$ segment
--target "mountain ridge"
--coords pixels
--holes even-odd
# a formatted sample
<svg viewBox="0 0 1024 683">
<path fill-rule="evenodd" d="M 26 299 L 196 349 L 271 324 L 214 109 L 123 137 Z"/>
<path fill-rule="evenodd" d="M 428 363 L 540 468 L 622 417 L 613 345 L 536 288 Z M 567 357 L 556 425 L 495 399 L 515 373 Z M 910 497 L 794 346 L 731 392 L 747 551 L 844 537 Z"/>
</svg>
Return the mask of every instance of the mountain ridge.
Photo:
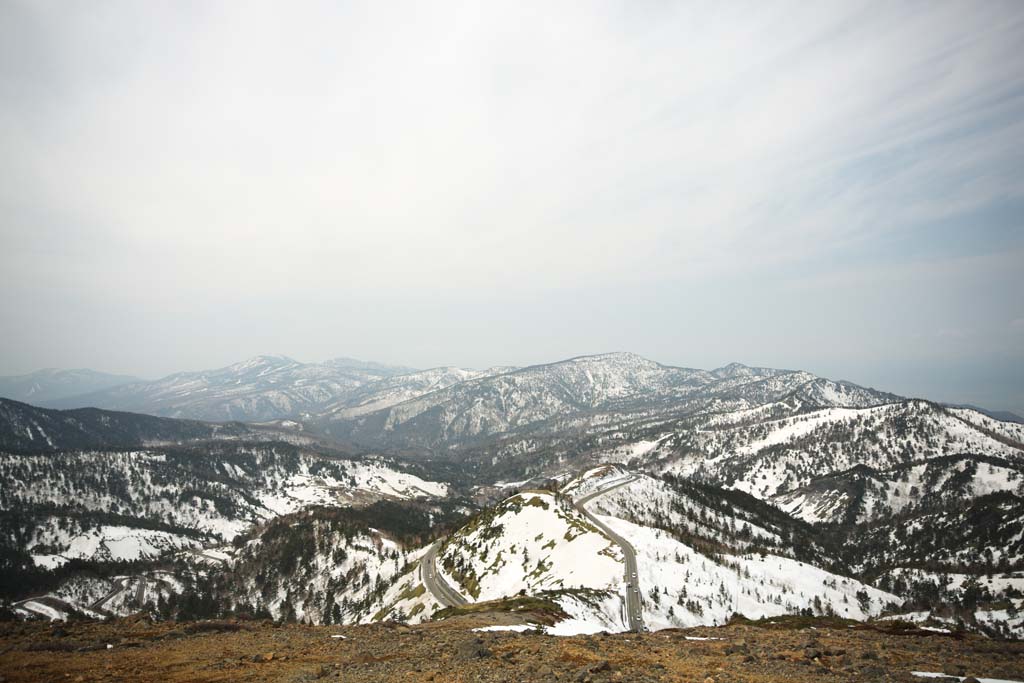
<svg viewBox="0 0 1024 683">
<path fill-rule="evenodd" d="M 45 368 L 23 375 L 0 377 L 0 397 L 8 398 L 24 402 L 38 404 L 102 390 L 121 385 L 145 381 L 133 376 L 107 373 L 84 368 L 72 369 Z"/>
</svg>

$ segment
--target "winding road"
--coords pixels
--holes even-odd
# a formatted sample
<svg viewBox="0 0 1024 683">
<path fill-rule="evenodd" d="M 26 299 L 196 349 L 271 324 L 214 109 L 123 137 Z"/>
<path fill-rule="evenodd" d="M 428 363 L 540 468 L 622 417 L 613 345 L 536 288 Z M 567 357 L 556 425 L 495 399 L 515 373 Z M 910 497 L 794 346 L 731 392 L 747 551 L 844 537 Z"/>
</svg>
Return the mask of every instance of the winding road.
<svg viewBox="0 0 1024 683">
<path fill-rule="evenodd" d="M 113 580 L 113 585 L 110 591 L 89 606 L 93 610 L 100 611 L 104 610 L 103 606 L 119 593 L 125 589 L 129 579 L 129 577 L 125 577 L 121 578 L 117 578 Z"/>
<path fill-rule="evenodd" d="M 599 496 L 635 481 L 637 477 L 633 476 L 624 480 L 593 492 L 574 502 L 576 509 L 584 515 L 622 549 L 625 562 L 626 602 L 627 617 L 630 629 L 635 632 L 644 630 L 641 594 L 639 589 L 637 568 L 635 552 L 631 544 L 625 539 L 617 534 L 584 507 L 586 503 Z"/>
<path fill-rule="evenodd" d="M 437 601 L 444 607 L 452 607 L 467 604 L 468 600 L 459 593 L 436 571 L 436 558 L 440 545 L 440 540 L 431 545 L 421 559 L 420 567 L 421 579 L 427 589 Z"/>
<path fill-rule="evenodd" d="M 613 531 L 585 508 L 585 504 L 599 496 L 635 481 L 638 477 L 632 476 L 588 494 L 574 502 L 574 507 L 621 548 L 625 560 L 626 606 L 626 616 L 630 630 L 637 632 L 644 630 L 641 594 L 639 589 L 635 551 L 628 541 Z M 467 604 L 468 600 L 457 591 L 438 573 L 436 560 L 441 541 L 435 541 L 421 557 L 420 574 L 424 585 L 438 603 L 445 607 L 451 607 Z"/>
</svg>

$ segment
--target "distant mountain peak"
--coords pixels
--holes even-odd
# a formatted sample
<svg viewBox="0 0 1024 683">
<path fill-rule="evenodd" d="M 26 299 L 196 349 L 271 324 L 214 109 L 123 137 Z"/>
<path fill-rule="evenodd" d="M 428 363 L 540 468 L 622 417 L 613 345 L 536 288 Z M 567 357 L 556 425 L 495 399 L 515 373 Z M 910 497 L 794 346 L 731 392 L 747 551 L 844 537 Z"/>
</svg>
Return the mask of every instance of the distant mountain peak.
<svg viewBox="0 0 1024 683">
<path fill-rule="evenodd" d="M 301 364 L 297 361 L 287 356 L 270 354 L 261 354 L 235 364 L 226 367 L 231 368 L 240 368 L 266 366 L 281 366 Z"/>
<path fill-rule="evenodd" d="M 529 369 L 529 367 L 542 367 L 546 365 L 575 364 L 600 363 L 643 365 L 658 366 L 659 364 L 636 353 L 627 351 L 614 351 L 601 353 L 578 356 L 564 360 L 538 366 L 527 366 L 520 369 Z"/>
<path fill-rule="evenodd" d="M 711 374 L 720 378 L 732 378 L 753 377 L 764 373 L 766 369 L 749 366 L 739 362 L 732 362 L 724 366 L 713 370 L 712 369 Z"/>
</svg>

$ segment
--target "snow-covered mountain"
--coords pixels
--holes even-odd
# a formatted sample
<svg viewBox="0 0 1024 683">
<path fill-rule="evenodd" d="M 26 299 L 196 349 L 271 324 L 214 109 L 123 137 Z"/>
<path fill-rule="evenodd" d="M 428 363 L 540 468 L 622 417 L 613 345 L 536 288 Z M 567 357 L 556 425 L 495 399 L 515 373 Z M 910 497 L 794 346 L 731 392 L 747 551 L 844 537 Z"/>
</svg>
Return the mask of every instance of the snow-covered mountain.
<svg viewBox="0 0 1024 683">
<path fill-rule="evenodd" d="M 736 507 L 715 500 L 728 492 L 706 488 L 676 488 L 661 480 L 608 466 L 591 469 L 566 484 L 561 492 L 525 491 L 485 510 L 444 540 L 437 558 L 437 573 L 472 603 L 535 595 L 553 601 L 567 616 L 566 623 L 552 627 L 551 632 L 574 630 L 623 630 L 628 627 L 624 614 L 625 594 L 639 591 L 644 622 L 654 628 L 723 623 L 735 612 L 754 618 L 806 611 L 861 619 L 899 601 L 897 597 L 797 557 L 820 557 L 823 552 L 808 536 L 793 543 L 808 527 L 747 496 L 749 504 Z M 588 507 L 602 522 L 628 541 L 636 557 L 637 573 L 626 578 L 622 547 L 571 504 L 596 492 Z M 424 594 L 412 575 L 404 583 L 405 594 Z"/>
<path fill-rule="evenodd" d="M 332 435 L 366 445 L 429 449 L 448 452 L 511 436 L 534 436 L 605 429 L 611 423 L 620 424 L 648 420 L 655 416 L 674 416 L 713 411 L 747 409 L 790 396 L 809 407 L 847 405 L 860 407 L 890 402 L 897 397 L 852 385 L 825 380 L 805 372 L 752 368 L 736 364 L 712 371 L 665 366 L 630 353 L 613 353 L 575 358 L 467 380 L 373 412 L 363 412 L 348 419 L 330 419 L 324 429 Z"/>
<path fill-rule="evenodd" d="M 98 391 L 121 385 L 143 381 L 136 377 L 99 372 L 87 369 L 59 369 L 47 368 L 25 375 L 0 377 L 0 397 L 38 405 L 48 402 Z"/>
<path fill-rule="evenodd" d="M 426 618 L 459 610 L 459 602 L 536 600 L 551 607 L 550 632 L 636 628 L 635 602 L 652 628 L 720 623 L 735 611 L 753 618 L 799 612 L 866 618 L 899 602 L 903 610 L 939 612 L 973 599 L 973 621 L 1013 630 L 1013 618 L 993 617 L 1018 597 L 1014 575 L 1024 570 L 1024 426 L 980 413 L 897 396 L 801 372 L 731 364 L 711 371 L 665 366 L 632 354 L 617 352 L 528 367 L 475 371 L 449 367 L 410 372 L 347 360 L 314 365 L 268 356 L 210 373 L 186 373 L 143 385 L 128 385 L 99 392 L 171 414 L 258 415 L 263 423 L 214 423 L 90 409 L 56 411 L 0 399 L 0 577 L 0 598 L 18 598 L 13 609 L 24 614 L 124 614 L 144 606 L 170 617 L 251 613 L 323 623 Z M 971 576 L 959 593 L 904 579 L 918 574 Z M 972 587 L 985 575 L 1006 589 L 979 593 Z"/>
<path fill-rule="evenodd" d="M 156 381 L 127 384 L 91 393 L 49 402 L 49 407 L 66 408 L 87 406 L 144 413 L 158 416 L 216 421 L 263 421 L 295 416 L 317 410 L 366 384 L 408 371 L 408 368 L 391 367 L 348 359 L 338 359 L 321 363 L 302 363 L 283 356 L 259 356 L 226 367 L 207 371 L 177 373 Z"/>
<path fill-rule="evenodd" d="M 265 421 L 288 419 L 305 422 L 329 436 L 367 446 L 449 452 L 516 435 L 553 435 L 564 431 L 599 430 L 611 423 L 628 423 L 660 417 L 750 409 L 785 399 L 796 401 L 806 410 L 818 407 L 867 407 L 898 400 L 895 396 L 843 382 L 834 382 L 806 372 L 749 367 L 736 363 L 711 371 L 666 366 L 630 353 L 610 353 L 521 368 L 497 367 L 482 371 L 448 367 L 417 371 L 346 359 L 304 364 L 282 356 L 261 356 L 217 370 L 178 373 L 153 382 L 137 382 L 46 402 L 49 407 L 66 408 L 87 406 L 169 417 L 221 421 Z"/>
</svg>

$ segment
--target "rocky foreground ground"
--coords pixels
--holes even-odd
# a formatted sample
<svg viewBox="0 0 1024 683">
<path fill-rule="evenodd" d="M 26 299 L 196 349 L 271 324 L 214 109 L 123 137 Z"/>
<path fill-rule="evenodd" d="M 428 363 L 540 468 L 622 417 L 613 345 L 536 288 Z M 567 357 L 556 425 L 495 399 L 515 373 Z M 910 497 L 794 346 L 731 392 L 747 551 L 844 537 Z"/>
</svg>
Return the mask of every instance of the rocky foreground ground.
<svg viewBox="0 0 1024 683">
<path fill-rule="evenodd" d="M 809 620 L 782 620 L 772 624 L 747 624 L 646 633 L 555 637 L 534 632 L 474 631 L 474 627 L 510 621 L 511 615 L 476 615 L 416 626 L 397 624 L 343 627 L 279 626 L 265 622 L 150 623 L 147 619 L 62 624 L 0 623 L 0 682 L 130 681 L 168 683 L 182 681 L 440 681 L 477 682 L 548 681 L 693 681 L 704 683 L 778 681 L 936 681 L 912 676 L 911 671 L 940 672 L 951 676 L 1024 680 L 1024 642 L 995 641 L 976 635 L 950 635 L 917 630 Z"/>
</svg>

